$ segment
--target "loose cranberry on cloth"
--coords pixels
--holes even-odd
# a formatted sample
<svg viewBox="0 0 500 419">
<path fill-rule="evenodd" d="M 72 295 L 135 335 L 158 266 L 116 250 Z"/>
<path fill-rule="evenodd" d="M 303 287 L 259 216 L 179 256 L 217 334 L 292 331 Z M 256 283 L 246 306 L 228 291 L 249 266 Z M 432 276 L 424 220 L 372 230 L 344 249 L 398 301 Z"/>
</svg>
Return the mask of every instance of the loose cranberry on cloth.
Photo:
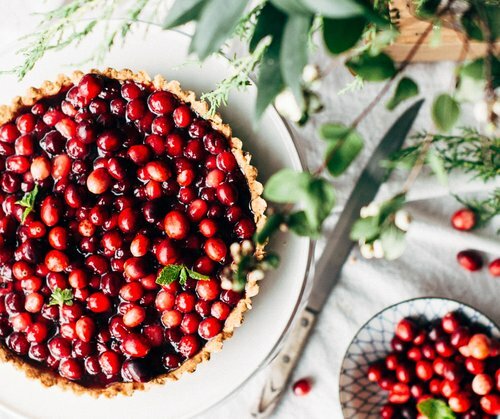
<svg viewBox="0 0 500 419">
<path fill-rule="evenodd" d="M 0 114 L 0 170 L 0 270 L 0 358 L 14 361 L 48 384 L 57 383 L 77 390 L 109 395 L 143 387 L 135 384 L 191 371 L 213 351 L 220 349 L 221 343 L 241 321 L 241 313 L 249 307 L 249 295 L 222 289 L 220 272 L 232 262 L 228 249 L 232 243 L 251 238 L 258 223 L 262 223 L 265 203 L 260 197 L 262 186 L 256 182 L 256 172 L 227 126 L 201 117 L 199 111 L 207 109 L 178 87 L 156 78 L 154 84 L 142 75 L 110 70 L 103 73 L 77 74 L 45 87 L 46 93 L 13 109 L 2 107 Z M 177 276 L 161 282 L 164 267 L 177 269 Z M 247 288 L 256 294 L 256 283 Z"/>
</svg>

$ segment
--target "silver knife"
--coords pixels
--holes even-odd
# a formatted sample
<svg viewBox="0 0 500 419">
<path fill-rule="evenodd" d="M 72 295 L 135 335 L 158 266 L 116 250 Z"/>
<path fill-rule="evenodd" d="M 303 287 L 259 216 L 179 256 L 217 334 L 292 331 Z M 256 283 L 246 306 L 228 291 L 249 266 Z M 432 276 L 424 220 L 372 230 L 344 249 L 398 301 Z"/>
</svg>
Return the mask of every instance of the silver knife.
<svg viewBox="0 0 500 419">
<path fill-rule="evenodd" d="M 424 101 L 423 98 L 411 106 L 400 116 L 383 137 L 363 171 L 356 186 L 351 194 L 335 227 L 331 234 L 327 239 L 327 246 L 316 265 L 315 277 L 308 303 L 286 338 L 280 352 L 270 365 L 270 372 L 267 378 L 259 401 L 252 411 L 252 417 L 260 419 L 269 417 L 277 406 L 287 387 L 291 374 L 298 362 L 316 322 L 317 318 L 339 278 L 341 270 L 354 244 L 349 237 L 352 224 L 359 216 L 360 208 L 373 200 L 379 188 L 386 178 L 387 170 L 381 167 L 380 162 L 388 157 L 394 152 L 399 150 L 412 126 Z"/>
</svg>

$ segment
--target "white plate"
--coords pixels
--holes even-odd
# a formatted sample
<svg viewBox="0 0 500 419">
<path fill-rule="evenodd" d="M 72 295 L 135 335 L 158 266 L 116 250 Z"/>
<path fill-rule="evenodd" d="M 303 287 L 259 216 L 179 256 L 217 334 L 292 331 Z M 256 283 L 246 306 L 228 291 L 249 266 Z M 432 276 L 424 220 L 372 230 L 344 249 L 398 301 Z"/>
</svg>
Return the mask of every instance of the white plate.
<svg viewBox="0 0 500 419">
<path fill-rule="evenodd" d="M 275 247 L 282 257 L 281 267 L 266 277 L 262 284 L 261 292 L 255 299 L 254 309 L 247 314 L 244 326 L 226 343 L 222 352 L 213 356 L 211 361 L 200 366 L 194 374 L 186 374 L 180 381 L 162 386 L 153 386 L 149 391 L 137 392 L 131 397 L 95 400 L 87 396 L 78 396 L 55 387 L 46 389 L 37 381 L 30 380 L 10 365 L 0 364 L 0 406 L 12 413 L 32 418 L 73 418 L 118 417 L 122 418 L 155 417 L 181 418 L 195 415 L 228 396 L 269 360 L 291 322 L 304 293 L 311 252 L 310 240 L 288 236 L 277 237 Z M 139 25 L 124 47 L 118 46 L 106 59 L 106 66 L 147 71 L 150 75 L 161 74 L 168 78 L 180 80 L 183 86 L 198 92 L 211 90 L 231 69 L 224 58 L 211 58 L 203 65 L 195 64 L 181 65 L 191 60 L 187 57 L 188 37 L 177 32 L 163 31 L 156 27 L 149 27 L 149 31 L 145 31 L 145 25 Z M 257 131 L 253 131 L 251 118 L 256 91 L 254 85 L 245 92 L 234 93 L 230 100 L 231 107 L 223 112 L 224 120 L 231 124 L 236 135 L 243 139 L 245 148 L 252 153 L 262 181 L 279 168 L 286 167 L 297 169 L 302 167 L 300 159 L 287 127 L 272 108 L 267 111 Z M 76 64 L 88 57 L 89 45 L 96 42 L 97 38 L 46 56 L 26 79 L 19 83 L 12 75 L 0 76 L 0 103 L 8 103 L 13 96 L 23 94 L 28 86 L 38 86 L 44 79 L 51 80 L 59 73 L 87 67 Z M 0 67 L 13 62 L 13 50 L 3 53 Z"/>
</svg>

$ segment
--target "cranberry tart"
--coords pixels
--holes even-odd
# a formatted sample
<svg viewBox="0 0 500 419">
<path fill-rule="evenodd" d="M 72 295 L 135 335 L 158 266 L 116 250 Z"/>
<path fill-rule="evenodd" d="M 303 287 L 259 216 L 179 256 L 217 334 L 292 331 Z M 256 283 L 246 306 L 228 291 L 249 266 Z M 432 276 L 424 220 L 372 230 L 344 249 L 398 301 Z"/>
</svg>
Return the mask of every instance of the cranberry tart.
<svg viewBox="0 0 500 419">
<path fill-rule="evenodd" d="M 148 384 L 178 379 L 184 371 L 192 372 L 231 336 L 259 288 L 250 278 L 241 293 L 221 288 L 221 273 L 234 263 L 228 248 L 249 238 L 264 221 L 265 201 L 261 198 L 262 186 L 256 179 L 257 173 L 241 143 L 217 115 L 209 116 L 206 103 L 197 101 L 193 92 L 182 91 L 178 82 L 129 71 L 104 70 L 85 74 L 78 72 L 31 89 L 26 97 L 16 98 L 12 105 L 0 108 L 0 360 L 11 361 L 47 386 L 58 385 L 94 395 L 130 394 Z M 256 257 L 262 256 L 263 248 L 256 248 Z M 159 281 L 165 273 L 167 281 Z"/>
</svg>

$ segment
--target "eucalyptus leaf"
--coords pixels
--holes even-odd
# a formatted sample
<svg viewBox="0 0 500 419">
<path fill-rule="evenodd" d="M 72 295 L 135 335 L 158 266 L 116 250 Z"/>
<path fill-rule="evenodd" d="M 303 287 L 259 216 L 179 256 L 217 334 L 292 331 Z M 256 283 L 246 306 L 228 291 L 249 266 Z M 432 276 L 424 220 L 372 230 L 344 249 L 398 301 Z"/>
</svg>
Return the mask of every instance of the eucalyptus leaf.
<svg viewBox="0 0 500 419">
<path fill-rule="evenodd" d="M 344 173 L 361 151 L 363 147 L 363 138 L 354 130 L 348 130 L 344 136 L 332 136 L 328 137 L 323 135 L 326 132 L 335 130 L 331 123 L 329 127 L 325 128 L 320 131 L 320 134 L 327 143 L 326 157 L 325 159 L 329 172 L 334 176 L 339 176 Z M 340 132 L 343 126 L 338 126 L 338 131 Z"/>
<path fill-rule="evenodd" d="M 238 0 L 210 0 L 203 8 L 202 12 L 197 24 L 195 33 L 191 41 L 190 50 L 196 53 L 202 61 L 212 53 L 217 52 L 222 45 L 229 37 L 233 32 L 245 9 L 247 2 Z"/>
<path fill-rule="evenodd" d="M 176 0 L 175 2 L 169 10 L 165 20 L 163 23 L 163 28 L 168 29 L 182 25 L 198 18 L 203 7 L 207 2 L 207 0 Z"/>
<path fill-rule="evenodd" d="M 379 235 L 380 231 L 380 227 L 378 221 L 378 217 L 372 216 L 371 217 L 359 218 L 353 225 L 351 229 L 350 236 L 351 240 L 356 241 L 363 239 L 367 241 L 370 241 L 374 239 Z"/>
<path fill-rule="evenodd" d="M 311 15 L 294 14 L 289 16 L 285 26 L 281 45 L 280 56 L 280 63 L 283 79 L 290 88 L 294 95 L 300 109 L 304 109 L 304 99 L 302 89 L 302 72 L 308 61 L 309 32 L 312 21 Z"/>
<path fill-rule="evenodd" d="M 255 233 L 254 237 L 254 241 L 260 244 L 264 244 L 269 237 L 276 231 L 278 230 L 280 226 L 284 221 L 284 217 L 281 213 L 277 213 L 269 216 L 268 217 L 265 224 L 260 230 Z"/>
<path fill-rule="evenodd" d="M 426 159 L 427 162 L 441 184 L 446 186 L 448 183 L 448 178 L 443 159 L 441 157 L 434 149 L 430 148 L 427 154 Z"/>
<path fill-rule="evenodd" d="M 301 211 L 290 214 L 287 221 L 288 228 L 296 234 L 300 236 L 304 236 L 308 237 L 315 238 L 319 237 L 319 230 L 312 228 L 308 221 L 307 217 L 304 211 Z"/>
<path fill-rule="evenodd" d="M 463 65 L 460 69 L 460 75 L 463 77 L 469 77 L 475 80 L 480 80 L 484 79 L 484 58 L 480 58 L 468 63 Z"/>
<path fill-rule="evenodd" d="M 386 105 L 387 109 L 392 110 L 396 108 L 399 104 L 408 99 L 417 95 L 418 95 L 419 91 L 418 85 L 410 78 L 404 76 L 399 82 L 396 88 L 393 96 Z"/>
<path fill-rule="evenodd" d="M 431 112 L 432 118 L 437 128 L 442 131 L 447 132 L 454 126 L 458 119 L 460 112 L 460 108 L 458 102 L 454 99 L 448 94 L 445 93 L 438 96 L 434 101 Z"/>
<path fill-rule="evenodd" d="M 312 13 L 310 9 L 306 6 L 304 0 L 271 0 L 272 4 L 283 12 L 287 14 L 298 14 L 311 15 Z"/>
<path fill-rule="evenodd" d="M 384 258 L 388 260 L 392 260 L 396 259 L 402 255 L 405 249 L 405 233 L 394 225 L 395 224 L 390 224 L 381 231 L 380 235 L 380 239 L 384 253 Z"/>
<path fill-rule="evenodd" d="M 302 200 L 308 188 L 311 176 L 308 172 L 297 172 L 289 168 L 285 168 L 273 174 L 267 182 L 264 189 L 264 197 L 269 200 L 279 203 L 295 203 Z"/>
<path fill-rule="evenodd" d="M 449 406 L 443 400 L 437 399 L 426 399 L 425 401 L 419 402 L 417 406 L 419 411 L 429 419 L 456 419 L 456 416 Z"/>
<path fill-rule="evenodd" d="M 361 3 L 355 0 L 301 0 L 312 11 L 323 16 L 333 18 L 344 18 L 363 15 L 370 9 L 365 7 Z"/>
<path fill-rule="evenodd" d="M 271 43 L 266 50 L 260 64 L 257 86 L 258 86 L 255 113 L 255 120 L 259 121 L 267 107 L 271 104 L 277 95 L 284 89 L 285 85 L 282 77 L 280 65 L 280 54 L 281 42 L 286 18 L 282 13 L 279 18 L 268 28 L 272 31 L 268 33 L 272 38 Z"/>
<path fill-rule="evenodd" d="M 404 193 L 400 193 L 382 203 L 379 208 L 378 222 L 381 224 L 392 214 L 394 214 L 398 210 L 402 208 L 406 201 L 406 196 Z"/>
<path fill-rule="evenodd" d="M 393 61 L 387 54 L 383 53 L 373 56 L 366 52 L 352 58 L 346 62 L 346 66 L 365 80 L 370 81 L 382 81 L 393 77 L 396 73 L 396 69 Z"/>
<path fill-rule="evenodd" d="M 261 40 L 268 36 L 272 36 L 273 42 L 277 37 L 280 42 L 283 30 L 287 17 L 284 13 L 277 9 L 273 4 L 268 2 L 262 9 L 257 18 L 254 31 L 251 39 L 249 43 L 249 48 L 250 52 L 254 51 Z"/>
<path fill-rule="evenodd" d="M 367 22 L 365 18 L 356 16 L 358 17 L 340 18 L 323 18 L 323 39 L 328 50 L 333 54 L 339 54 L 348 50 L 357 44 L 361 37 Z"/>
</svg>

